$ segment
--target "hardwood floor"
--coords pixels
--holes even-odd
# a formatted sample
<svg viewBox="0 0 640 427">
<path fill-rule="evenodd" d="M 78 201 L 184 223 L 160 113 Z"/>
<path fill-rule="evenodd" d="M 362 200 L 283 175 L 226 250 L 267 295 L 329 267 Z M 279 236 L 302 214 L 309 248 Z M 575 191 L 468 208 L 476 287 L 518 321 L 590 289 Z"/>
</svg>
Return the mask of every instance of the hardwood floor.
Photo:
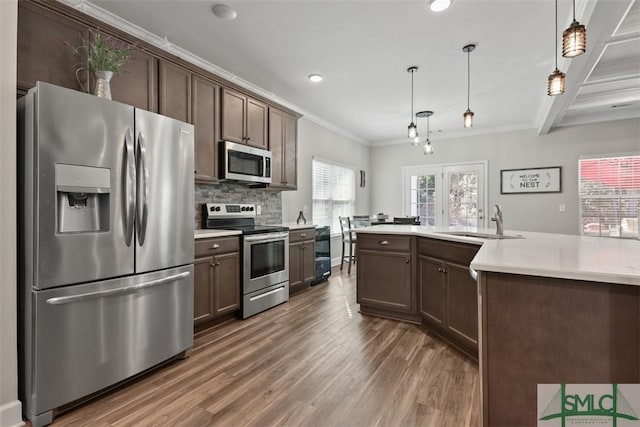
<svg viewBox="0 0 640 427">
<path fill-rule="evenodd" d="M 196 335 L 192 356 L 187 359 L 171 363 L 93 401 L 58 416 L 52 425 L 103 426 L 272 426 L 476 426 L 480 424 L 478 367 L 472 361 L 425 332 L 420 326 L 361 315 L 355 302 L 355 274 L 349 275 L 335 271 L 328 283 L 321 284 L 291 298 L 289 302 L 243 321 L 235 320 Z"/>
</svg>

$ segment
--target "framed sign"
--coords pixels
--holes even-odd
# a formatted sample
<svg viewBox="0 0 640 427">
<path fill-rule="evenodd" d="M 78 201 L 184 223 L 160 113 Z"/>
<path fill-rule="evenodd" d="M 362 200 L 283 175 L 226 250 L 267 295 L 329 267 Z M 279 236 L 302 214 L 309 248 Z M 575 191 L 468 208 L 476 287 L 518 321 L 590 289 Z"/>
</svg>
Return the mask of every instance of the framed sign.
<svg viewBox="0 0 640 427">
<path fill-rule="evenodd" d="M 552 192 L 561 192 L 561 166 L 556 167 L 517 169 L 501 170 L 501 194 L 543 193 Z"/>
</svg>

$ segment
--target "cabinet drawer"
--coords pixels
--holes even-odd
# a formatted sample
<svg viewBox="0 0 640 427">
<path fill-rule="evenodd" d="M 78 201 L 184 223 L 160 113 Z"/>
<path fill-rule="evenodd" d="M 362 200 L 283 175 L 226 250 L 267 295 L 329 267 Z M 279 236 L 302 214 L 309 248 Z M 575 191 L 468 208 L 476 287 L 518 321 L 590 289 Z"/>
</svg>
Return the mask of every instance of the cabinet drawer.
<svg viewBox="0 0 640 427">
<path fill-rule="evenodd" d="M 388 235 L 370 234 L 364 234 L 362 233 L 357 236 L 357 245 L 359 249 L 381 250 L 388 251 L 402 251 L 409 252 L 411 247 L 411 237 L 409 236 Z"/>
<path fill-rule="evenodd" d="M 418 242 L 418 254 L 453 262 L 463 265 L 468 266 L 480 248 L 480 246 L 470 244 L 449 242 L 436 239 L 420 238 Z"/>
<path fill-rule="evenodd" d="M 224 238 L 199 239 L 195 241 L 195 257 L 199 257 L 229 252 L 239 251 L 239 237 L 227 237 Z"/>
<path fill-rule="evenodd" d="M 290 230 L 289 235 L 289 239 L 290 243 L 293 243 L 301 241 L 311 240 L 315 240 L 315 228 L 306 228 L 304 229 Z"/>
</svg>

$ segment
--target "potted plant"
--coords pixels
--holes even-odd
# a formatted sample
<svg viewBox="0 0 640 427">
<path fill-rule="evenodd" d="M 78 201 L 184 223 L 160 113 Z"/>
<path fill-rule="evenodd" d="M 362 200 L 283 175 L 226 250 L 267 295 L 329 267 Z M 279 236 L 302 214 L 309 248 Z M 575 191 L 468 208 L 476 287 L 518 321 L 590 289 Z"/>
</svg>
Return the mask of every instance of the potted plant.
<svg viewBox="0 0 640 427">
<path fill-rule="evenodd" d="M 67 43 L 74 53 L 78 55 L 87 54 L 89 70 L 93 73 L 96 79 L 94 94 L 99 97 L 111 99 L 110 82 L 113 75 L 123 72 L 124 67 L 131 57 L 133 51 L 136 46 L 117 40 L 98 31 L 89 30 L 89 38 L 85 39 L 81 37 L 82 44 L 76 47 L 72 46 Z M 76 72 L 76 77 L 78 71 L 85 68 L 79 68 Z"/>
</svg>

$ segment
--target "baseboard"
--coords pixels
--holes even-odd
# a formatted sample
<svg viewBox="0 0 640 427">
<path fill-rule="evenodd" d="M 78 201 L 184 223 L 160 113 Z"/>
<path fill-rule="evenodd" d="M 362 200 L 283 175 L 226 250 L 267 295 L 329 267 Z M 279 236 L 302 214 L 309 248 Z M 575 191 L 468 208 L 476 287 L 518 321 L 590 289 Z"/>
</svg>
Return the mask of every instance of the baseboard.
<svg viewBox="0 0 640 427">
<path fill-rule="evenodd" d="M 22 426 L 25 424 L 22 419 L 22 409 L 20 400 L 16 400 L 0 406 L 0 427 L 17 427 Z"/>
<path fill-rule="evenodd" d="M 336 257 L 331 259 L 331 265 L 332 267 L 339 266 L 341 258 L 340 257 Z"/>
</svg>

